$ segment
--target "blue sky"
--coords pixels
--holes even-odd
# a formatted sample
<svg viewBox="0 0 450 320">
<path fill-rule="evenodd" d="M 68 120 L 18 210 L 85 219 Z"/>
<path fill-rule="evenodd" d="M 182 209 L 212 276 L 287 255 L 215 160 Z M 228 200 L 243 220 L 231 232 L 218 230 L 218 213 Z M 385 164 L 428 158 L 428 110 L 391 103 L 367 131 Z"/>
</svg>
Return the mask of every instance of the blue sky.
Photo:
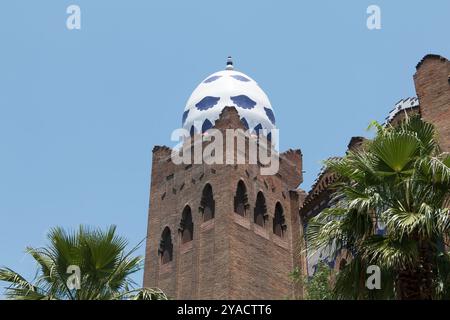
<svg viewBox="0 0 450 320">
<path fill-rule="evenodd" d="M 84 0 L 32 1 L 11 0 L 0 3 L 0 264 L 11 267 L 27 276 L 34 275 L 35 265 L 24 253 L 25 246 L 44 246 L 46 232 L 53 226 L 75 227 L 84 224 L 104 227 L 114 223 L 133 245 L 144 239 L 146 232 L 152 146 L 169 143 L 172 130 L 179 127 L 184 106 L 192 90 L 207 75 L 224 68 L 226 57 L 232 54 L 237 69 L 255 78 L 270 98 L 280 130 L 280 149 L 301 148 L 304 156 L 305 182 L 301 187 L 308 190 L 320 169 L 322 160 L 330 156 L 343 154 L 351 136 L 368 134 L 365 129 L 371 120 L 383 121 L 396 101 L 415 94 L 412 77 L 417 63 L 426 53 L 435 53 L 450 57 L 450 2 L 445 0 L 425 1 L 324 1 L 196 1 L 90 1 Z M 366 9 L 372 3 L 381 7 L 382 29 L 370 31 L 366 26 Z M 67 30 L 66 25 L 66 9 L 71 3 L 81 6 L 81 30 Z M 135 279 L 141 281 L 142 272 Z"/>
</svg>

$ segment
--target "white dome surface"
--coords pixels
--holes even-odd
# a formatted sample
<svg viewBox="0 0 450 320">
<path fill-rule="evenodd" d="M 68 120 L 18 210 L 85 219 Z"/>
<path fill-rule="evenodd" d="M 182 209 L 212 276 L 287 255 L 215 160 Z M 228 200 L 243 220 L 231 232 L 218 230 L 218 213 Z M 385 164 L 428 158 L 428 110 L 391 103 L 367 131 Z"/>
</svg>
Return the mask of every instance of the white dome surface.
<svg viewBox="0 0 450 320">
<path fill-rule="evenodd" d="M 275 120 L 272 108 L 268 97 L 253 79 L 241 72 L 233 70 L 231 65 L 225 70 L 214 73 L 209 76 L 202 81 L 193 92 L 187 102 L 183 115 L 183 127 L 191 132 L 193 125 L 196 132 L 204 131 L 210 128 L 218 118 L 223 109 L 227 106 L 234 106 L 238 112 L 241 119 L 245 126 L 251 130 L 257 131 L 260 129 L 265 129 L 269 130 L 275 128 Z"/>
</svg>

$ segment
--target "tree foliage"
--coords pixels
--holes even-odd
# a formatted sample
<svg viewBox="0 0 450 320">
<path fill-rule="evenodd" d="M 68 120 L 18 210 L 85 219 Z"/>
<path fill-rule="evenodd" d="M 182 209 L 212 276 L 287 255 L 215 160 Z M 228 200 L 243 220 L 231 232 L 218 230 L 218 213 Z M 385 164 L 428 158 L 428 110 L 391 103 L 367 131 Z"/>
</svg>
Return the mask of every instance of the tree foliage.
<svg viewBox="0 0 450 320">
<path fill-rule="evenodd" d="M 36 261 L 38 268 L 35 279 L 29 281 L 16 272 L 9 268 L 0 268 L 0 280 L 8 283 L 4 294 L 8 299 L 27 300 L 104 300 L 127 299 L 167 299 L 166 295 L 159 289 L 143 288 L 136 289 L 136 284 L 130 276 L 142 268 L 142 258 L 138 256 L 132 257 L 138 246 L 127 252 L 126 248 L 128 244 L 126 239 L 117 235 L 115 226 L 111 226 L 106 231 L 80 226 L 76 232 L 68 232 L 58 227 L 51 230 L 48 235 L 49 246 L 38 248 L 27 247 L 26 251 Z M 79 288 L 70 286 L 72 273 L 68 273 L 69 266 L 78 266 L 80 271 Z"/>
<path fill-rule="evenodd" d="M 296 283 L 299 283 L 303 286 L 304 292 L 303 300 L 328 300 L 332 299 L 333 295 L 332 294 L 333 292 L 331 283 L 333 275 L 333 271 L 323 262 L 319 262 L 316 269 L 315 273 L 310 277 L 306 276 L 302 276 L 300 271 L 297 267 L 290 275 L 291 279 Z"/>
<path fill-rule="evenodd" d="M 341 298 L 364 299 L 376 298 L 419 299 L 448 298 L 449 284 L 449 257 L 445 243 L 449 236 L 450 224 L 449 198 L 450 182 L 450 154 L 440 152 L 433 125 L 422 121 L 417 115 L 396 126 L 382 126 L 376 123 L 371 124 L 377 131 L 376 137 L 358 149 L 349 151 L 345 157 L 326 161 L 327 169 L 337 173 L 339 179 L 335 186 L 336 191 L 333 197 L 334 205 L 320 213 L 310 221 L 306 236 L 311 252 L 325 247 L 330 248 L 335 256 L 341 249 L 346 248 L 352 253 L 353 259 L 349 266 L 337 276 L 334 292 L 335 296 Z M 374 264 L 382 269 L 383 290 L 367 290 L 364 279 L 367 266 Z M 385 226 L 384 232 L 380 232 L 380 224 Z"/>
</svg>

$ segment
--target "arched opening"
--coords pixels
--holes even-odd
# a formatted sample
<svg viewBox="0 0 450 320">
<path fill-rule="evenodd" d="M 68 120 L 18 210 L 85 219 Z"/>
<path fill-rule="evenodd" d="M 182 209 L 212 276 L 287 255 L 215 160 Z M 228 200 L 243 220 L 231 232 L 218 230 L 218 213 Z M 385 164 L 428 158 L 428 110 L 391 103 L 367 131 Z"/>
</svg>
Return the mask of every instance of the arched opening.
<svg viewBox="0 0 450 320">
<path fill-rule="evenodd" d="M 164 264 L 168 263 L 168 262 L 172 261 L 173 253 L 173 245 L 171 236 L 171 232 L 169 227 L 165 227 L 165 228 L 162 233 L 158 252 L 161 257 L 161 263 Z"/>
<path fill-rule="evenodd" d="M 194 226 L 192 219 L 191 207 L 187 206 L 186 206 L 183 211 L 180 223 L 179 231 L 181 234 L 181 242 L 184 243 L 188 242 L 193 240 L 193 236 Z"/>
<path fill-rule="evenodd" d="M 213 125 L 210 120 L 206 119 L 205 120 L 203 123 L 202 128 L 202 133 L 206 133 L 205 132 L 213 127 Z"/>
<path fill-rule="evenodd" d="M 347 263 L 347 260 L 344 258 L 342 258 L 339 264 L 339 270 L 337 271 L 341 271 L 346 267 Z"/>
<path fill-rule="evenodd" d="M 275 211 L 273 221 L 273 233 L 279 237 L 283 237 L 287 227 L 286 227 L 284 214 L 283 209 L 280 203 L 281 202 L 277 202 L 275 207 Z"/>
<path fill-rule="evenodd" d="M 257 124 L 259 125 L 255 126 L 254 130 L 255 132 L 258 136 L 263 133 L 263 128 L 261 124 Z"/>
<path fill-rule="evenodd" d="M 241 118 L 241 121 L 245 129 L 246 130 L 250 129 L 249 128 L 248 122 L 247 121 L 245 117 Z"/>
<path fill-rule="evenodd" d="M 258 192 L 254 212 L 254 223 L 262 227 L 264 227 L 266 218 L 267 218 L 267 214 L 266 201 L 264 196 L 262 192 Z"/>
<path fill-rule="evenodd" d="M 202 194 L 199 211 L 203 214 L 203 221 L 205 222 L 214 218 L 215 208 L 215 202 L 213 196 L 213 192 L 212 188 L 210 184 L 207 184 L 204 188 Z"/>
<path fill-rule="evenodd" d="M 234 212 L 242 216 L 245 216 L 248 209 L 249 208 L 248 199 L 246 187 L 243 181 L 241 179 L 238 183 L 236 193 L 234 199 Z"/>
<path fill-rule="evenodd" d="M 188 116 L 190 110 L 187 110 L 183 112 L 182 121 L 182 125 L 184 125 Z"/>
</svg>

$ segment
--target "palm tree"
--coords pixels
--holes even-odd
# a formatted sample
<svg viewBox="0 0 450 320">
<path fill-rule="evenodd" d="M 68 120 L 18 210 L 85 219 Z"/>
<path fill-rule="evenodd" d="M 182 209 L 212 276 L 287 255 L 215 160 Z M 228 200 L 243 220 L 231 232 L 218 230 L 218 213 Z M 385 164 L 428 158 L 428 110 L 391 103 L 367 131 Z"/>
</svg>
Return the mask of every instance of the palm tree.
<svg viewBox="0 0 450 320">
<path fill-rule="evenodd" d="M 16 272 L 9 268 L 0 268 L 0 280 L 9 283 L 5 290 L 5 296 L 10 299 L 33 300 L 86 300 L 97 299 L 101 300 L 108 299 L 167 299 L 166 295 L 160 290 L 147 288 L 135 289 L 136 285 L 130 277 L 134 273 L 141 269 L 142 257 L 131 257 L 139 245 L 128 252 L 124 251 L 128 243 L 125 238 L 116 235 L 116 226 L 111 226 L 106 231 L 80 226 L 77 232 L 68 232 L 58 227 L 51 230 L 48 235 L 49 246 L 41 248 L 27 248 L 27 253 L 31 255 L 37 263 L 39 268 L 36 277 L 33 281 L 29 281 Z M 79 275 L 72 273 L 78 269 Z"/>
<path fill-rule="evenodd" d="M 366 143 L 360 150 L 349 151 L 345 157 L 331 160 L 326 162 L 327 167 L 339 176 L 334 196 L 335 204 L 332 208 L 326 209 L 310 222 L 307 232 L 308 242 L 313 250 L 326 247 L 336 256 L 344 247 L 353 253 L 353 260 L 337 277 L 335 293 L 338 298 L 390 298 L 394 296 L 398 299 L 427 299 L 448 297 L 450 259 L 445 242 L 449 235 L 450 225 L 449 197 L 450 183 L 450 154 L 441 152 L 437 143 L 435 129 L 432 125 L 421 120 L 418 116 L 406 119 L 400 126 L 382 126 L 375 122 L 373 125 L 377 130 L 376 138 Z M 383 281 L 382 290 L 367 290 L 365 283 L 367 266 L 375 264 L 381 268 Z M 380 231 L 379 224 L 385 225 L 384 232 Z"/>
</svg>

